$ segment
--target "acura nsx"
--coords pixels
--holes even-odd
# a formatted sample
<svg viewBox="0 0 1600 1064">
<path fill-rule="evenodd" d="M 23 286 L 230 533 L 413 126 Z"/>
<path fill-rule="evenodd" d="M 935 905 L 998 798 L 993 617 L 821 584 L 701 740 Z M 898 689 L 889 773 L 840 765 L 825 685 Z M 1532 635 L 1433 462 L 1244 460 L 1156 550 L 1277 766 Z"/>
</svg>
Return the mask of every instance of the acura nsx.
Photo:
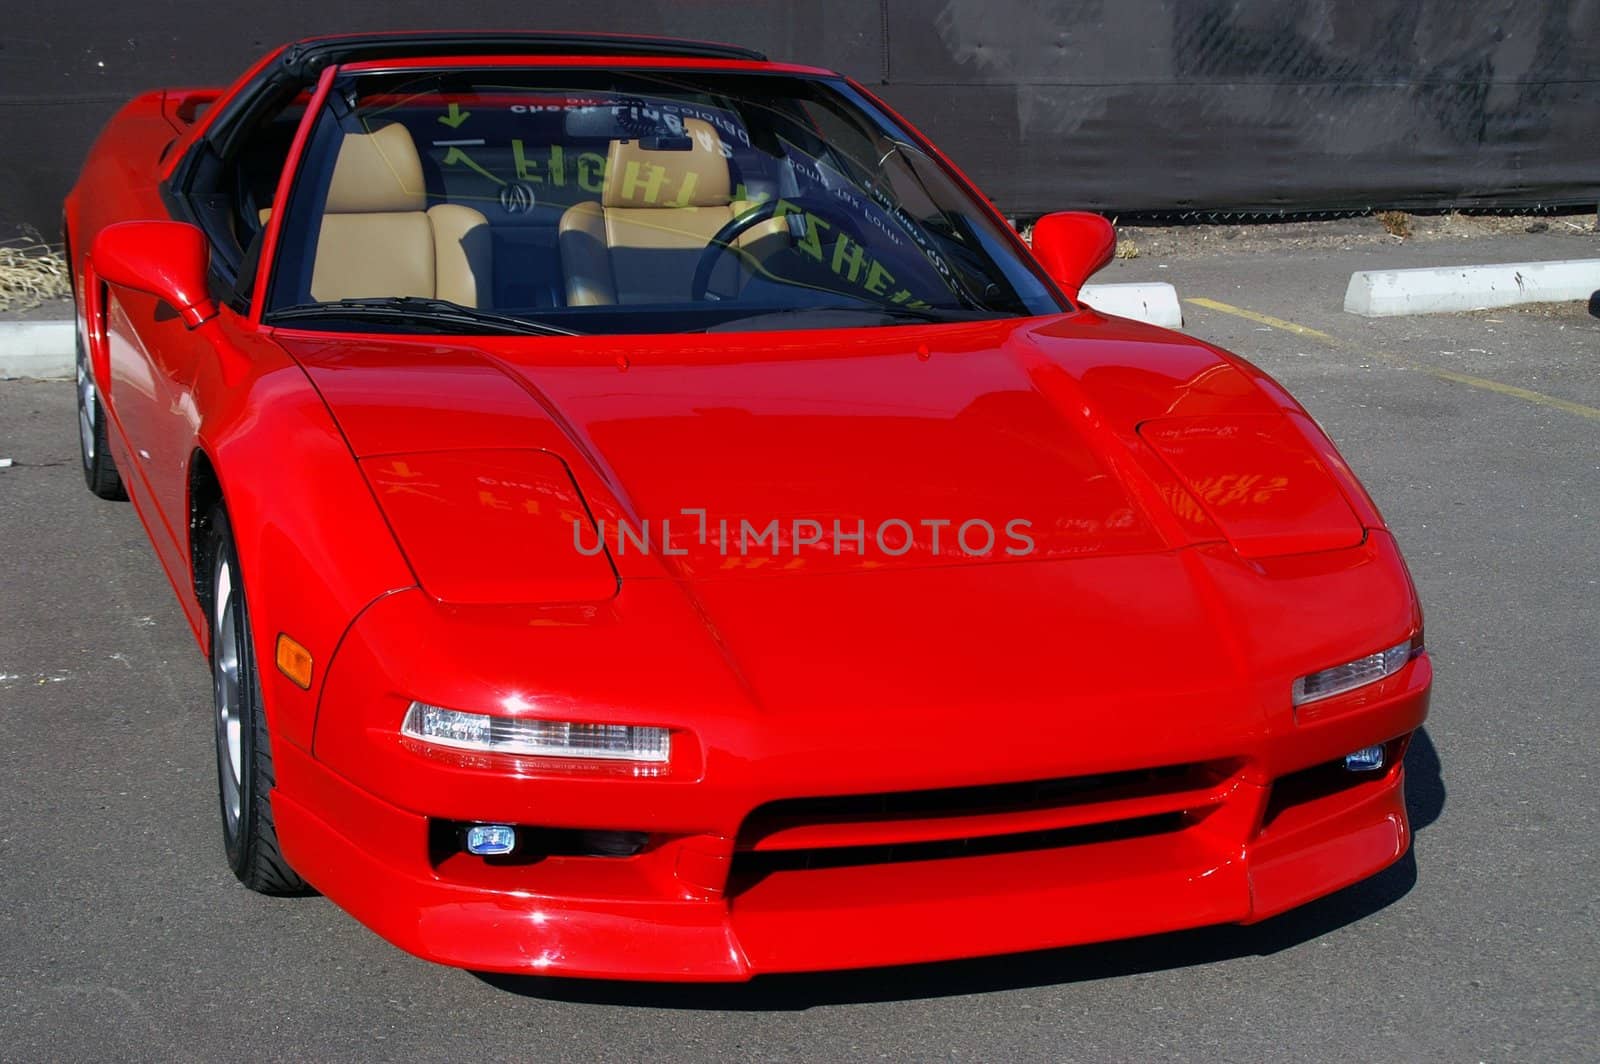
<svg viewBox="0 0 1600 1064">
<path fill-rule="evenodd" d="M 1283 387 L 1244 360 L 1189 336 L 1095 312 L 1078 290 L 1113 254 L 1115 234 L 1101 217 L 1064 211 L 1038 220 L 1030 247 L 948 158 L 870 91 L 847 77 L 728 46 L 616 35 L 446 33 L 318 37 L 274 51 L 228 89 L 162 89 L 127 103 L 98 138 L 63 211 L 77 304 L 79 424 L 85 480 L 98 497 L 131 499 L 211 670 L 223 844 L 237 878 L 260 892 L 320 891 L 389 941 L 422 957 L 475 970 L 643 979 L 740 980 L 763 973 L 876 966 L 1036 949 L 1272 916 L 1377 873 L 1409 848 L 1402 755 L 1426 714 L 1431 678 L 1418 599 L 1392 533 L 1329 437 Z"/>
</svg>

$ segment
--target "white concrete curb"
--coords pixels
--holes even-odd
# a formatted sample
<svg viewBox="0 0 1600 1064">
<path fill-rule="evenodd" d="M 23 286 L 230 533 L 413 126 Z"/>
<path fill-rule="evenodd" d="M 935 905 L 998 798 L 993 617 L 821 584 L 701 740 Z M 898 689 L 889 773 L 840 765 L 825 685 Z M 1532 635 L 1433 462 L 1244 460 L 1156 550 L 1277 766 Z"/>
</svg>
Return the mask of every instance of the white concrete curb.
<svg viewBox="0 0 1600 1064">
<path fill-rule="evenodd" d="M 70 320 L 45 320 L 38 321 L 0 322 L 0 378 L 70 378 L 75 373 L 75 323 Z"/>
<path fill-rule="evenodd" d="M 1112 283 L 1084 285 L 1079 293 L 1082 301 L 1100 312 L 1134 319 L 1169 328 L 1181 328 L 1183 323 L 1181 306 L 1174 286 L 1169 283 Z"/>
<path fill-rule="evenodd" d="M 1358 271 L 1352 274 L 1345 298 L 1344 311 L 1368 317 L 1457 312 L 1530 303 L 1587 300 L 1592 292 L 1600 289 L 1600 259 L 1554 261 L 1397 270 Z"/>
</svg>

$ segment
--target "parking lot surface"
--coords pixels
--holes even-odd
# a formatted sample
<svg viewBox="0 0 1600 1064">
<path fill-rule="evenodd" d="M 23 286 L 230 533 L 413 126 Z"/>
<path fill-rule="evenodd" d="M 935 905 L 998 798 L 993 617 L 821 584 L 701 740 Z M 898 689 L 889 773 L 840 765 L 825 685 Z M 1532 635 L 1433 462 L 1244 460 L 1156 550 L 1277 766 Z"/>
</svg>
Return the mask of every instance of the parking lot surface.
<svg viewBox="0 0 1600 1064">
<path fill-rule="evenodd" d="M 900 970 L 764 979 L 743 987 L 699 988 L 481 978 L 399 953 L 321 898 L 266 899 L 235 883 L 221 858 L 206 670 L 130 506 L 91 499 L 79 473 L 70 383 L 0 383 L 0 527 L 0 1059 L 755 1060 L 1377 1059 L 1520 1060 L 1594 1059 L 1600 992 L 1600 799 L 1596 710 L 1600 681 L 1600 324 L 1575 306 L 1366 321 L 1339 310 L 1350 269 L 1595 255 L 1593 240 L 1575 238 L 1568 256 L 1509 237 L 1406 249 L 1319 249 L 1118 262 L 1098 280 L 1173 280 L 1186 302 L 1187 330 L 1247 357 L 1286 383 L 1337 440 L 1396 530 L 1420 588 L 1437 675 L 1431 719 L 1407 757 L 1415 849 L 1400 865 L 1365 883 L 1263 925 Z"/>
</svg>

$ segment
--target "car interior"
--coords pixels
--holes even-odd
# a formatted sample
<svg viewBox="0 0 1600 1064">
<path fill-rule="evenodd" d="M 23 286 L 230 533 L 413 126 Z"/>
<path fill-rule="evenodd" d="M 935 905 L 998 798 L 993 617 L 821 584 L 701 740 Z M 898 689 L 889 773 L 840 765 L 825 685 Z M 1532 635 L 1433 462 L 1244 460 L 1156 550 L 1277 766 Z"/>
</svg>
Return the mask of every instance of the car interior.
<svg viewBox="0 0 1600 1064">
<path fill-rule="evenodd" d="M 513 197 L 448 191 L 430 206 L 422 158 L 407 127 L 398 122 L 344 135 L 324 206 L 310 295 L 318 301 L 381 296 L 440 298 L 471 307 L 516 306 L 584 306 L 630 302 L 672 302 L 690 299 L 690 282 L 702 253 L 720 229 L 761 201 L 734 197 L 731 167 L 718 132 L 706 121 L 687 119 L 683 138 L 614 138 L 608 141 L 599 198 L 541 208 L 536 191 Z M 740 235 L 735 242 L 742 254 L 728 256 L 719 281 L 735 284 L 788 239 L 784 221 L 770 219 Z M 497 281 L 494 261 L 516 262 L 516 276 Z"/>
<path fill-rule="evenodd" d="M 499 174 L 526 174 L 528 162 L 513 157 L 521 148 L 473 144 L 472 166 L 452 165 L 450 139 L 426 131 L 433 152 L 421 153 L 411 129 L 416 116 L 401 114 L 364 132 L 344 133 L 323 209 L 310 293 L 317 302 L 388 295 L 446 299 L 470 307 L 555 307 L 687 300 L 696 265 L 713 237 L 732 220 L 771 196 L 772 181 L 735 182 L 735 167 L 715 127 L 701 119 L 684 119 L 682 136 L 570 138 L 545 153 L 546 172 L 511 187 Z M 715 290 L 737 290 L 769 255 L 789 243 L 785 221 L 771 218 L 737 236 L 732 253 L 716 265 Z M 263 228 L 270 217 L 270 196 L 241 197 L 240 213 Z M 496 260 L 516 264 L 516 270 L 495 271 Z M 552 153 L 564 172 L 548 173 Z M 270 149 L 252 145 L 252 157 Z"/>
</svg>

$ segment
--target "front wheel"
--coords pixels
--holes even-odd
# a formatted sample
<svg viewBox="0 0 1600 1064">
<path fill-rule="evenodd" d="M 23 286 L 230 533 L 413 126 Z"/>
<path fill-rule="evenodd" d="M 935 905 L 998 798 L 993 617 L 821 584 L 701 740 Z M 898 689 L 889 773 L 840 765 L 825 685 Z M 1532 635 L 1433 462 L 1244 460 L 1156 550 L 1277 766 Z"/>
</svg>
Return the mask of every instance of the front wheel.
<svg viewBox="0 0 1600 1064">
<path fill-rule="evenodd" d="M 219 507 L 209 517 L 212 654 L 217 765 L 225 848 L 230 867 L 245 886 L 265 894 L 300 894 L 308 891 L 308 884 L 291 868 L 280 852 L 271 803 L 274 778 L 271 753 L 244 589 L 227 513 Z"/>
</svg>

